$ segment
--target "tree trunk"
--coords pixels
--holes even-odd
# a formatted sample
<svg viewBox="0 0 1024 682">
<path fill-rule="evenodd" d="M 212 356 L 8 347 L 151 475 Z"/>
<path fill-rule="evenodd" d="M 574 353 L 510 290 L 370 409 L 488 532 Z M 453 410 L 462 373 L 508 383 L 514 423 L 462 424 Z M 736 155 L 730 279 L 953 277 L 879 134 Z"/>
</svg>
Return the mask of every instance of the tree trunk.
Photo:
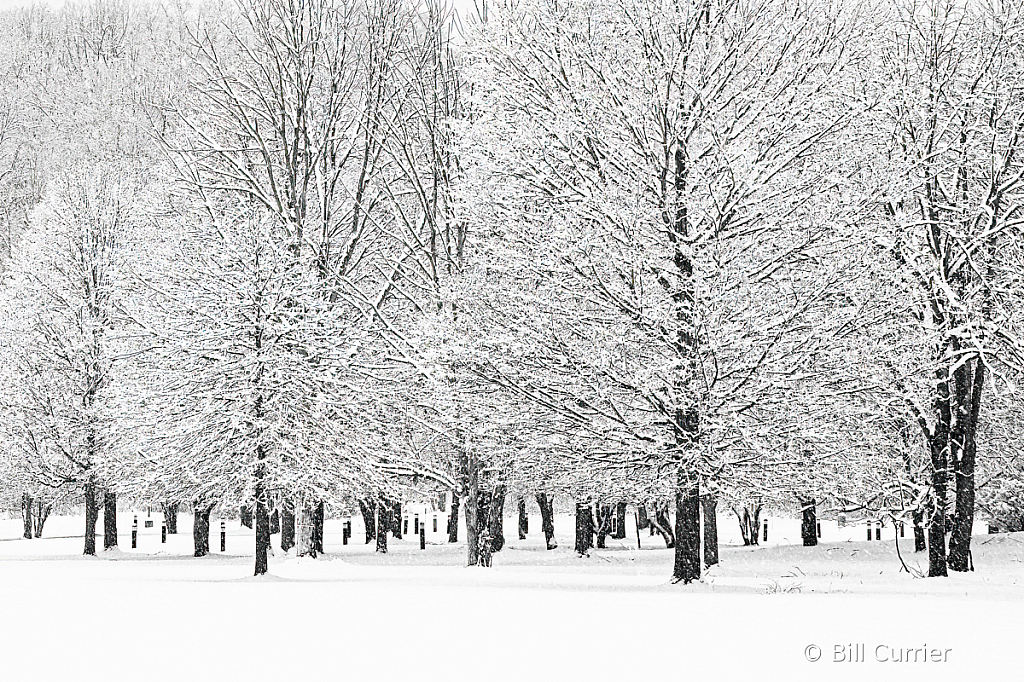
<svg viewBox="0 0 1024 682">
<path fill-rule="evenodd" d="M 321 556 L 324 552 L 324 536 L 325 514 L 325 502 L 322 500 L 317 500 L 313 506 L 311 537 L 311 550 L 314 557 Z"/>
<path fill-rule="evenodd" d="M 98 504 L 95 478 L 90 475 L 85 485 L 85 520 L 84 555 L 96 556 L 96 525 L 99 515 L 99 509 Z"/>
<path fill-rule="evenodd" d="M 104 550 L 109 550 L 118 546 L 117 533 L 116 510 L 116 494 L 109 491 L 104 491 L 104 507 L 103 511 L 104 519 Z"/>
<path fill-rule="evenodd" d="M 924 512 L 920 509 L 915 509 L 912 514 L 914 529 L 915 552 L 924 552 L 927 548 L 925 533 L 923 522 Z"/>
<path fill-rule="evenodd" d="M 33 497 L 27 493 L 23 493 L 22 498 L 23 526 L 23 539 L 32 539 L 33 535 Z"/>
<path fill-rule="evenodd" d="M 955 488 L 956 492 L 954 520 L 949 545 L 948 565 L 951 570 L 962 572 L 971 570 L 970 547 L 975 508 L 975 475 L 977 426 L 984 380 L 984 364 L 975 360 L 970 390 L 965 392 L 968 403 L 961 412 L 965 419 L 962 445 L 959 459 L 954 462 Z"/>
<path fill-rule="evenodd" d="M 646 505 L 640 504 L 638 507 L 638 516 L 637 521 L 638 529 L 648 529 L 650 525 Z"/>
<path fill-rule="evenodd" d="M 392 509 L 392 517 L 393 521 L 392 528 L 392 534 L 397 539 L 402 539 L 403 535 L 402 524 L 402 505 L 401 501 L 394 501 Z"/>
<path fill-rule="evenodd" d="M 256 501 L 254 522 L 256 534 L 256 546 L 255 575 L 265 575 L 268 570 L 268 556 L 271 544 L 269 518 L 269 512 L 262 480 L 255 487 L 255 493 Z"/>
<path fill-rule="evenodd" d="M 519 497 L 517 505 L 518 509 L 518 534 L 520 540 L 526 539 L 528 532 L 528 519 L 525 500 L 523 497 Z"/>
<path fill-rule="evenodd" d="M 242 526 L 252 529 L 253 527 L 253 510 L 251 506 L 247 505 L 243 505 L 240 509 L 240 520 Z"/>
<path fill-rule="evenodd" d="M 616 519 L 616 529 L 612 539 L 624 539 L 626 536 L 626 522 L 627 502 L 618 502 L 615 509 Z"/>
<path fill-rule="evenodd" d="M 295 546 L 295 519 L 294 504 L 291 499 L 286 498 L 282 500 L 280 508 L 281 544 L 282 550 L 286 552 Z"/>
<path fill-rule="evenodd" d="M 477 456 L 470 453 L 467 457 L 467 497 L 465 510 L 467 537 L 467 566 L 476 566 L 479 561 L 479 549 L 478 545 L 479 539 L 479 499 L 480 495 L 479 486 L 479 466 Z"/>
<path fill-rule="evenodd" d="M 817 536 L 816 500 L 813 498 L 801 502 L 802 506 L 802 518 L 801 533 L 803 542 L 803 546 L 808 547 L 818 545 Z"/>
<path fill-rule="evenodd" d="M 163 513 L 167 529 L 167 534 L 178 534 L 177 527 L 178 514 L 180 505 L 179 502 L 165 502 L 162 506 Z"/>
<path fill-rule="evenodd" d="M 703 539 L 704 553 L 704 564 L 706 568 L 719 564 L 719 556 L 716 507 L 717 509 L 717 500 L 713 494 L 706 494 L 702 497 L 703 507 L 703 523 L 704 535 Z"/>
<path fill-rule="evenodd" d="M 574 549 L 579 556 L 589 556 L 589 550 L 592 546 L 594 529 L 592 516 L 589 502 L 576 502 L 576 530 L 575 545 Z"/>
<path fill-rule="evenodd" d="M 558 545 L 555 536 L 553 520 L 553 496 L 549 496 L 545 493 L 536 493 L 536 499 L 539 504 L 542 521 L 542 532 L 544 533 L 546 546 L 548 550 L 556 549 Z"/>
<path fill-rule="evenodd" d="M 606 538 L 611 529 L 611 507 L 608 505 L 595 504 L 597 547 L 602 549 L 606 548 Z"/>
<path fill-rule="evenodd" d="M 502 550 L 505 541 L 503 533 L 503 513 L 506 494 L 506 486 L 503 484 L 496 486 L 490 497 L 488 508 L 487 526 L 491 540 L 491 544 L 492 552 L 498 552 Z"/>
<path fill-rule="evenodd" d="M 677 473 L 677 488 L 675 496 L 676 515 L 674 564 L 672 581 L 686 584 L 699 579 L 701 574 L 700 545 L 700 527 L 701 523 L 699 483 L 695 480 L 691 480 L 682 463 Z"/>
<path fill-rule="evenodd" d="M 458 524 L 460 501 L 459 493 L 453 489 L 449 520 L 449 534 L 448 543 L 454 543 L 458 541 Z"/>
<path fill-rule="evenodd" d="M 376 502 L 372 500 L 363 500 L 359 500 L 360 511 L 364 522 L 365 536 L 365 540 L 364 544 L 368 544 L 376 538 Z"/>
<path fill-rule="evenodd" d="M 668 513 L 668 507 L 666 503 L 661 502 L 657 502 L 654 507 L 655 511 L 654 515 L 649 517 L 649 523 L 652 530 L 652 536 L 656 532 L 662 536 L 665 542 L 667 548 L 674 548 L 676 540 L 674 538 Z"/>
<path fill-rule="evenodd" d="M 202 504 L 197 502 L 193 503 L 194 517 L 193 531 L 194 551 L 194 557 L 201 557 L 209 555 L 210 516 L 215 504 Z"/>
<path fill-rule="evenodd" d="M 388 502 L 382 498 L 376 506 L 378 511 L 377 519 L 376 538 L 376 552 L 386 554 L 388 550 L 387 542 L 387 538 L 391 523 L 392 509 Z"/>
<path fill-rule="evenodd" d="M 44 525 L 51 510 L 51 505 L 44 503 L 41 499 L 37 499 L 34 520 L 34 534 L 36 538 L 40 538 L 42 535 Z"/>
<path fill-rule="evenodd" d="M 742 507 L 742 512 L 735 507 L 731 509 L 737 517 L 741 532 L 744 546 L 759 545 L 759 535 L 760 513 L 762 509 L 762 505 L 757 505 L 751 505 Z"/>
<path fill-rule="evenodd" d="M 280 533 L 280 514 L 277 506 L 271 511 L 269 519 L 270 533 L 272 535 Z"/>
</svg>

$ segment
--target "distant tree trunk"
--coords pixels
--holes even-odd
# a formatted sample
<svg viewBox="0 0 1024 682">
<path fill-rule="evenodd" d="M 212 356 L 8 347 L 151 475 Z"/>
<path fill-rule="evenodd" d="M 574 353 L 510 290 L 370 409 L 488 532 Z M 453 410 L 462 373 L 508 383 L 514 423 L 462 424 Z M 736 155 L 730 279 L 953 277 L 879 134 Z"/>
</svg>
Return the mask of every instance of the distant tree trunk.
<svg viewBox="0 0 1024 682">
<path fill-rule="evenodd" d="M 479 485 L 479 464 L 476 455 L 470 454 L 467 458 L 467 497 L 465 510 L 467 537 L 467 566 L 476 566 L 479 561 L 479 500 L 480 496 Z"/>
<path fill-rule="evenodd" d="M 324 536 L 325 514 L 325 502 L 322 500 L 317 500 L 314 505 L 312 516 L 311 543 L 311 549 L 314 557 L 324 554 Z"/>
<path fill-rule="evenodd" d="M 716 507 L 717 507 L 717 500 L 713 494 L 706 494 L 702 497 L 703 507 L 703 520 L 704 536 L 703 540 L 704 552 L 704 565 L 708 568 L 719 563 L 719 556 Z"/>
<path fill-rule="evenodd" d="M 638 516 L 637 521 L 638 529 L 648 529 L 650 526 L 646 505 L 640 504 L 638 507 Z"/>
<path fill-rule="evenodd" d="M 253 527 L 253 510 L 251 506 L 247 505 L 243 505 L 240 509 L 240 518 L 242 526 L 252 529 Z"/>
<path fill-rule="evenodd" d="M 763 505 L 741 507 L 742 512 L 735 507 L 731 509 L 737 517 L 739 524 L 744 546 L 759 545 L 759 516 Z"/>
<path fill-rule="evenodd" d="M 194 557 L 201 557 L 209 555 L 210 516 L 215 504 L 205 504 L 196 502 L 193 503 L 194 517 L 193 531 L 194 549 Z"/>
<path fill-rule="evenodd" d="M 652 536 L 656 532 L 662 536 L 666 544 L 666 548 L 674 548 L 676 540 L 671 527 L 672 525 L 668 513 L 668 505 L 664 502 L 656 502 L 654 508 L 654 515 L 648 517 L 649 523 L 652 530 Z"/>
<path fill-rule="evenodd" d="M 542 523 L 542 532 L 544 533 L 546 546 L 548 550 L 556 549 L 558 545 L 555 537 L 555 533 L 553 521 L 553 496 L 549 496 L 545 493 L 536 493 L 536 499 L 540 508 Z"/>
<path fill-rule="evenodd" d="M 268 557 L 271 541 L 270 537 L 269 512 L 262 477 L 261 475 L 255 488 L 256 501 L 254 522 L 256 534 L 256 552 L 255 575 L 265 575 L 268 570 Z"/>
<path fill-rule="evenodd" d="M 286 498 L 281 501 L 280 512 L 281 546 L 282 550 L 286 552 L 295 546 L 295 519 L 294 504 L 291 499 Z"/>
<path fill-rule="evenodd" d="M 812 498 L 806 501 L 802 501 L 802 521 L 801 530 L 803 546 L 814 546 L 818 545 L 817 536 L 816 507 L 816 500 Z"/>
<path fill-rule="evenodd" d="M 117 538 L 116 505 L 116 494 L 109 491 L 104 491 L 104 550 L 108 550 L 117 547 L 118 543 Z"/>
<path fill-rule="evenodd" d="M 386 554 L 388 550 L 387 541 L 388 533 L 390 529 L 392 512 L 391 507 L 387 501 L 382 498 L 376 506 L 378 511 L 376 534 L 376 552 Z"/>
<path fill-rule="evenodd" d="M 487 525 L 491 539 L 491 547 L 493 552 L 498 552 L 502 550 L 505 540 L 503 533 L 503 513 L 507 487 L 503 484 L 496 486 L 490 497 L 488 508 Z"/>
<path fill-rule="evenodd" d="M 95 478 L 90 475 L 85 484 L 85 520 L 84 555 L 96 556 L 96 525 L 99 515 L 99 511 Z"/>
<path fill-rule="evenodd" d="M 24 526 L 23 539 L 32 539 L 33 535 L 33 497 L 27 493 L 23 493 L 22 498 L 23 526 Z"/>
<path fill-rule="evenodd" d="M 449 534 L 448 543 L 454 543 L 458 541 L 458 524 L 460 501 L 460 497 L 457 491 L 452 490 L 452 500 L 450 509 L 449 524 Z"/>
<path fill-rule="evenodd" d="M 611 507 L 608 505 L 601 505 L 595 502 L 595 507 L 597 543 L 597 548 L 606 548 L 606 536 L 610 533 L 611 519 Z"/>
<path fill-rule="evenodd" d="M 361 499 L 359 503 L 361 514 L 364 522 L 365 536 L 365 540 L 364 544 L 368 544 L 376 538 L 376 502 L 372 500 L 365 501 Z"/>
<path fill-rule="evenodd" d="M 163 514 L 166 524 L 168 534 L 177 534 L 177 522 L 180 503 L 178 502 L 166 502 L 162 504 Z"/>
<path fill-rule="evenodd" d="M 593 545 L 594 524 L 589 502 L 585 501 L 576 503 L 576 534 L 574 550 L 581 556 L 587 556 L 590 549 Z"/>
<path fill-rule="evenodd" d="M 36 508 L 34 518 L 34 534 L 36 538 L 41 537 L 45 523 L 51 510 L 51 505 L 43 502 L 41 499 L 36 499 Z"/>
<path fill-rule="evenodd" d="M 517 505 L 518 507 L 518 534 L 520 540 L 526 539 L 528 532 L 528 519 L 525 500 L 523 497 L 519 497 Z"/>
<path fill-rule="evenodd" d="M 627 502 L 618 502 L 615 509 L 616 519 L 616 526 L 615 533 L 612 535 L 613 539 L 624 539 L 626 536 L 626 522 Z"/>
<path fill-rule="evenodd" d="M 270 514 L 269 519 L 270 534 L 272 535 L 280 533 L 280 514 L 278 508 L 274 507 Z"/>
<path fill-rule="evenodd" d="M 912 513 L 915 547 L 915 552 L 922 552 L 926 550 L 927 546 L 923 521 L 924 511 L 920 509 L 915 509 Z"/>
<path fill-rule="evenodd" d="M 392 516 L 393 521 L 392 528 L 392 534 L 397 539 L 402 539 L 403 535 L 402 526 L 402 505 L 401 501 L 396 501 L 393 503 Z"/>
<path fill-rule="evenodd" d="M 692 479 L 681 464 L 677 473 L 677 484 L 675 496 L 676 515 L 675 524 L 675 543 L 673 581 L 687 584 L 701 577 L 700 540 L 701 516 L 699 483 Z"/>
</svg>

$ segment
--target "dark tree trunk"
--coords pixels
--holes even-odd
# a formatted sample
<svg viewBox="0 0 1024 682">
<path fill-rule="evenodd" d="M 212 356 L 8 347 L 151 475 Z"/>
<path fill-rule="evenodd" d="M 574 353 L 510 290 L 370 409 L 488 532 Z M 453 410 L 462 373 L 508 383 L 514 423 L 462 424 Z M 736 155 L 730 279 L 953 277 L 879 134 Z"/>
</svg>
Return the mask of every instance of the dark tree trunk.
<svg viewBox="0 0 1024 682">
<path fill-rule="evenodd" d="M 117 535 L 116 508 L 116 494 L 105 490 L 104 495 L 104 507 L 103 511 L 104 521 L 104 550 L 115 548 L 118 546 Z"/>
<path fill-rule="evenodd" d="M 697 481 L 691 480 L 681 464 L 677 476 L 677 488 L 675 498 L 676 513 L 673 582 L 682 582 L 686 584 L 699 579 L 701 574 L 700 545 L 700 530 L 701 522 L 699 485 Z"/>
<path fill-rule="evenodd" d="M 99 507 L 97 497 L 96 483 L 94 478 L 90 476 L 85 485 L 85 520 L 84 555 L 96 556 L 96 525 L 99 515 Z"/>
<path fill-rule="evenodd" d="M 376 504 L 378 512 L 377 518 L 376 539 L 376 552 L 386 554 L 388 550 L 387 539 L 391 524 L 392 507 L 386 500 L 382 499 Z"/>
<path fill-rule="evenodd" d="M 194 548 L 194 557 L 201 557 L 209 555 L 210 515 L 215 505 L 211 504 L 202 504 L 197 502 L 193 504 L 194 516 L 193 532 Z"/>
<path fill-rule="evenodd" d="M 915 509 L 912 514 L 915 548 L 915 552 L 924 552 L 927 548 L 926 537 L 923 522 L 924 512 L 920 509 Z"/>
<path fill-rule="evenodd" d="M 557 548 L 557 542 L 555 538 L 555 533 L 553 521 L 553 496 L 549 496 L 545 493 L 537 493 L 536 497 L 540 510 L 542 521 L 542 532 L 544 533 L 546 546 L 549 551 Z"/>
<path fill-rule="evenodd" d="M 256 536 L 256 548 L 255 575 L 265 575 L 268 570 L 268 556 L 271 544 L 268 506 L 262 480 L 255 487 L 255 493 L 256 501 L 254 521 Z"/>
<path fill-rule="evenodd" d="M 930 454 L 932 487 L 930 505 L 931 512 L 928 524 L 929 577 L 947 577 L 946 534 L 946 503 L 949 459 L 951 412 L 948 370 L 941 367 L 936 370 L 936 396 L 934 403 L 937 417 L 933 432 L 928 437 Z"/>
<path fill-rule="evenodd" d="M 325 502 L 322 500 L 318 500 L 313 507 L 311 537 L 311 550 L 314 557 L 324 554 L 324 536 L 325 514 Z"/>
<path fill-rule="evenodd" d="M 733 506 L 732 510 L 738 519 L 744 546 L 759 545 L 759 535 L 760 513 L 763 505 L 751 505 L 742 507 L 742 512 Z"/>
<path fill-rule="evenodd" d="M 359 500 L 360 511 L 364 522 L 365 536 L 365 540 L 364 544 L 368 544 L 376 538 L 376 502 L 373 500 Z"/>
<path fill-rule="evenodd" d="M 459 492 L 452 490 L 452 500 L 451 504 L 448 529 L 449 533 L 448 543 L 454 543 L 458 541 L 458 524 L 460 501 Z"/>
<path fill-rule="evenodd" d="M 167 529 L 167 534 L 178 534 L 177 527 L 178 514 L 180 505 L 179 502 L 165 502 L 162 506 L 163 513 Z"/>
<path fill-rule="evenodd" d="M 961 409 L 961 417 L 964 421 L 963 440 L 959 458 L 954 462 L 955 488 L 956 492 L 954 520 L 949 543 L 948 567 L 953 571 L 964 572 L 972 568 L 970 557 L 970 546 L 973 527 L 975 507 L 975 474 L 977 426 L 984 380 L 984 364 L 975 360 L 970 386 L 964 386 L 963 394 L 966 404 Z M 964 365 L 961 370 L 968 371 L 970 365 Z"/>
<path fill-rule="evenodd" d="M 574 550 L 581 556 L 587 556 L 592 545 L 594 532 L 592 515 L 589 502 L 576 502 L 576 534 Z"/>
<path fill-rule="evenodd" d="M 289 499 L 286 498 L 281 501 L 280 512 L 281 546 L 282 550 L 286 552 L 295 546 L 295 522 L 294 503 Z"/>
<path fill-rule="evenodd" d="M 706 568 L 719 564 L 719 557 L 717 523 L 717 499 L 711 494 L 707 494 L 702 497 L 703 507 L 703 521 L 704 535 L 703 539 L 704 553 L 704 564 Z"/>
<path fill-rule="evenodd" d="M 393 521 L 392 528 L 392 534 L 397 539 L 402 539 L 403 535 L 402 526 L 402 503 L 399 501 L 394 501 L 392 509 L 392 517 Z"/>
<path fill-rule="evenodd" d="M 611 529 L 611 507 L 608 505 L 595 504 L 597 547 L 602 549 L 606 548 L 606 538 Z"/>
<path fill-rule="evenodd" d="M 526 539 L 528 532 L 528 519 L 525 500 L 523 497 L 519 497 L 517 505 L 518 509 L 518 534 L 520 540 Z"/>
<path fill-rule="evenodd" d="M 491 540 L 491 547 L 493 552 L 498 552 L 502 550 L 505 541 L 503 533 L 503 513 L 506 494 L 506 486 L 502 484 L 497 486 L 490 496 L 487 515 L 487 526 Z"/>
<path fill-rule="evenodd" d="M 33 497 L 27 493 L 23 493 L 22 498 L 23 526 L 23 539 L 32 539 L 33 535 Z"/>
<path fill-rule="evenodd" d="M 275 507 L 272 511 L 269 518 L 270 532 L 271 536 L 275 534 L 280 533 L 280 514 L 278 508 Z"/>
<path fill-rule="evenodd" d="M 479 472 L 478 458 L 474 455 L 467 455 L 467 497 L 465 510 L 467 537 L 467 566 L 476 566 L 479 562 L 479 529 L 480 525 L 479 514 L 480 509 Z"/>
<path fill-rule="evenodd" d="M 649 517 L 649 523 L 652 530 L 652 536 L 656 532 L 662 536 L 665 542 L 667 548 L 674 548 L 676 540 L 674 537 L 671 523 L 668 512 L 668 504 L 659 502 L 655 504 L 655 514 Z"/>
<path fill-rule="evenodd" d="M 615 532 L 612 537 L 615 539 L 624 539 L 626 536 L 626 522 L 627 502 L 618 502 L 615 509 L 616 519 L 616 527 Z"/>
<path fill-rule="evenodd" d="M 803 542 L 803 546 L 809 547 L 818 545 L 817 536 L 816 500 L 813 498 L 801 502 L 802 506 L 802 516 L 801 533 Z"/>
<path fill-rule="evenodd" d="M 51 510 L 51 505 L 45 503 L 41 500 L 37 499 L 34 517 L 34 534 L 36 538 L 42 537 L 43 528 L 46 521 Z"/>
<path fill-rule="evenodd" d="M 637 521 L 638 529 L 648 529 L 650 525 L 646 505 L 640 504 L 638 507 L 638 512 Z"/>
<path fill-rule="evenodd" d="M 247 505 L 243 505 L 240 509 L 240 520 L 242 526 L 252 529 L 253 527 L 253 510 L 251 506 Z"/>
</svg>

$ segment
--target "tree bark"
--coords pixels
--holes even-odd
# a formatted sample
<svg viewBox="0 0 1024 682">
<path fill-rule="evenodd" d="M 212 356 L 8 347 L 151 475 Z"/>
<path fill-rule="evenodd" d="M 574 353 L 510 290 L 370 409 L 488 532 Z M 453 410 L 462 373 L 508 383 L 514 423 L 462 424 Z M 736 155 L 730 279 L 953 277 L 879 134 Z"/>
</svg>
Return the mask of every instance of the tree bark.
<svg viewBox="0 0 1024 682">
<path fill-rule="evenodd" d="M 684 467 L 681 463 L 677 473 L 677 487 L 675 497 L 676 512 L 674 566 L 672 580 L 686 584 L 699 579 L 701 574 L 700 545 L 700 527 L 701 523 L 699 482 L 691 479 Z"/>
<path fill-rule="evenodd" d="M 402 505 L 401 501 L 394 501 L 392 509 L 392 520 L 393 518 L 392 531 L 393 536 L 397 539 L 402 539 L 403 535 L 402 524 Z"/>
<path fill-rule="evenodd" d="M 674 548 L 676 541 L 674 537 L 668 513 L 668 507 L 666 503 L 660 502 L 655 504 L 655 514 L 648 517 L 652 533 L 656 532 L 662 536 L 665 542 L 667 548 Z"/>
<path fill-rule="evenodd" d="M 194 557 L 201 557 L 209 555 L 210 516 L 215 504 L 202 504 L 197 502 L 193 504 L 194 516 L 193 532 L 194 552 Z"/>
<path fill-rule="evenodd" d="M 109 550 L 118 546 L 117 535 L 116 508 L 116 494 L 106 490 L 104 493 L 103 512 L 104 520 L 104 550 Z"/>
<path fill-rule="evenodd" d="M 85 485 L 85 522 L 84 555 L 96 556 L 96 525 L 99 515 L 99 510 L 97 497 L 96 482 L 94 476 L 89 476 Z"/>
<path fill-rule="evenodd" d="M 924 512 L 920 509 L 915 509 L 912 514 L 914 529 L 915 552 L 922 552 L 926 550 L 927 546 L 923 522 Z"/>
<path fill-rule="evenodd" d="M 976 439 L 982 392 L 984 384 L 984 364 L 976 360 L 974 364 L 972 379 L 969 390 L 964 391 L 967 404 L 960 412 L 965 422 L 963 430 L 963 440 L 959 458 L 955 461 L 953 466 L 956 490 L 954 521 L 949 542 L 948 566 L 953 571 L 964 572 L 971 569 L 970 546 L 973 527 L 975 507 L 975 471 L 977 444 Z"/>
<path fill-rule="evenodd" d="M 177 534 L 177 524 L 180 502 L 165 502 L 162 506 L 168 534 Z"/>
<path fill-rule="evenodd" d="M 272 535 L 280 533 L 280 515 L 279 511 L 276 506 L 271 512 L 269 517 L 270 533 Z"/>
<path fill-rule="evenodd" d="M 487 526 L 491 539 L 491 547 L 493 552 L 500 552 L 504 545 L 505 539 L 503 533 L 503 513 L 507 487 L 503 484 L 499 484 L 491 494 L 488 507 Z"/>
<path fill-rule="evenodd" d="M 802 518 L 801 531 L 803 546 L 809 547 L 818 545 L 817 534 L 816 500 L 813 498 L 801 502 L 802 506 Z"/>
<path fill-rule="evenodd" d="M 639 529 L 649 529 L 650 524 L 646 505 L 640 504 L 638 507 L 638 513 L 637 524 Z"/>
<path fill-rule="evenodd" d="M 256 534 L 256 555 L 254 575 L 265 575 L 268 570 L 268 557 L 271 541 L 269 519 L 269 512 L 262 480 L 262 475 L 255 488 L 255 495 L 256 499 L 254 523 Z"/>
<path fill-rule="evenodd" d="M 528 519 L 525 500 L 523 497 L 519 497 L 517 502 L 518 520 L 518 535 L 520 540 L 526 539 L 528 532 Z"/>
<path fill-rule="evenodd" d="M 388 550 L 387 542 L 387 538 L 390 528 L 392 511 L 391 506 L 387 501 L 382 498 L 376 506 L 378 511 L 376 534 L 376 552 L 386 554 Z"/>
<path fill-rule="evenodd" d="M 449 534 L 448 543 L 454 543 L 458 541 L 458 524 L 460 501 L 459 493 L 453 489 L 452 494 L 452 499 L 449 518 Z"/>
<path fill-rule="evenodd" d="M 608 505 L 595 504 L 597 547 L 602 549 L 606 548 L 606 536 L 610 533 L 611 519 L 611 507 Z"/>
<path fill-rule="evenodd" d="M 542 521 L 542 532 L 544 533 L 546 546 L 549 551 L 557 548 L 557 541 L 555 537 L 555 533 L 553 521 L 553 496 L 549 496 L 545 493 L 537 493 L 536 497 L 540 510 Z"/>
<path fill-rule="evenodd" d="M 33 497 L 27 493 L 23 493 L 22 498 L 23 526 L 23 539 L 32 539 L 33 535 Z"/>
<path fill-rule="evenodd" d="M 360 499 L 359 503 L 361 514 L 364 522 L 365 536 L 365 540 L 364 544 L 368 544 L 376 538 L 376 502 L 373 500 L 364 500 Z"/>
<path fill-rule="evenodd" d="M 324 554 L 324 536 L 325 514 L 325 502 L 322 500 L 318 500 L 314 503 L 312 518 L 311 549 L 314 557 Z"/>
<path fill-rule="evenodd" d="M 759 545 L 759 535 L 760 513 L 763 505 L 757 505 L 751 505 L 742 507 L 742 512 L 733 506 L 732 510 L 738 519 L 744 546 Z"/>
<path fill-rule="evenodd" d="M 242 526 L 252 529 L 253 527 L 253 510 L 251 506 L 247 505 L 240 506 L 240 521 Z"/>
<path fill-rule="evenodd" d="M 479 561 L 479 531 L 479 466 L 477 456 L 470 453 L 467 457 L 467 497 L 465 510 L 467 537 L 467 566 L 476 566 Z"/>
<path fill-rule="evenodd" d="M 719 556 L 717 522 L 717 500 L 713 494 L 705 494 L 702 498 L 704 534 L 703 538 L 704 554 L 704 566 L 708 568 L 719 563 Z"/>
<path fill-rule="evenodd" d="M 37 499 L 34 517 L 34 535 L 36 538 L 40 538 L 42 534 L 44 525 L 51 510 L 51 505 L 43 502 L 41 499 Z"/>
<path fill-rule="evenodd" d="M 281 549 L 286 552 L 295 546 L 295 519 L 294 504 L 291 499 L 286 498 L 281 501 L 280 514 L 281 538 Z"/>
<path fill-rule="evenodd" d="M 616 530 L 612 537 L 615 539 L 624 539 L 626 536 L 626 522 L 627 502 L 618 502 L 615 509 L 616 517 Z"/>
<path fill-rule="evenodd" d="M 576 532 L 574 549 L 579 556 L 588 556 L 589 550 L 592 546 L 594 529 L 592 516 L 589 502 L 584 501 L 576 503 Z"/>
</svg>

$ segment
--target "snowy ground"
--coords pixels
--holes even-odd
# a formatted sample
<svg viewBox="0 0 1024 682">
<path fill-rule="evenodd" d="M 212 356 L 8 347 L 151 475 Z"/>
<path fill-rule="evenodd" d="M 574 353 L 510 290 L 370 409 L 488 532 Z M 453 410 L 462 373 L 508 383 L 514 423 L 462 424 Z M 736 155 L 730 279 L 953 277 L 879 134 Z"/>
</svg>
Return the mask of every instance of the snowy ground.
<svg viewBox="0 0 1024 682">
<path fill-rule="evenodd" d="M 341 520 L 327 523 L 327 556 L 316 561 L 277 554 L 266 578 L 252 579 L 253 532 L 228 521 L 228 553 L 219 553 L 218 521 L 213 522 L 210 558 L 191 558 L 191 518 L 182 514 L 179 534 L 160 544 L 159 520 L 148 530 L 140 517 L 139 549 L 130 550 L 131 514 L 119 517 L 119 550 L 93 559 L 82 558 L 81 518 L 49 519 L 44 539 L 22 541 L 17 519 L 0 522 L 0 680 L 307 680 L 692 680 L 698 675 L 724 680 L 871 680 L 1019 679 L 1020 636 L 1024 629 L 1024 535 L 975 536 L 975 573 L 942 579 L 916 579 L 900 569 L 890 529 L 889 541 L 828 541 L 815 548 L 779 544 L 760 548 L 722 547 L 722 563 L 697 586 L 668 585 L 672 556 L 644 531 L 638 551 L 634 532 L 583 560 L 572 555 L 569 517 L 555 520 L 563 548 L 544 551 L 536 518 L 527 541 L 515 540 L 513 519 L 505 521 L 512 538 L 490 570 L 462 567 L 464 547 L 391 540 L 389 555 L 376 555 L 357 530 L 353 543 L 342 546 Z M 924 648 L 943 661 L 893 663 L 897 650 Z M 926 564 L 907 538 L 899 547 L 911 568 Z"/>
</svg>

